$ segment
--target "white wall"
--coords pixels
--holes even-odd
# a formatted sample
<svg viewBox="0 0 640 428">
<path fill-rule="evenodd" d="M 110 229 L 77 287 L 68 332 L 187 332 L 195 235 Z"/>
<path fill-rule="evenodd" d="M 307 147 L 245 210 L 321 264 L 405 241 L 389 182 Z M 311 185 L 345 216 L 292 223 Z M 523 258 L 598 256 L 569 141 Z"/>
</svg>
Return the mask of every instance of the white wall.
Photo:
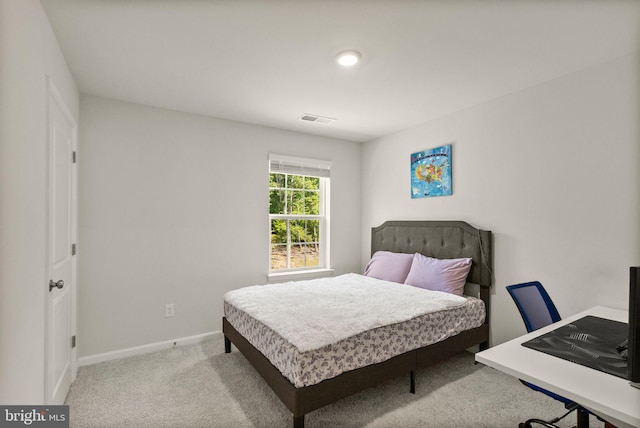
<svg viewBox="0 0 640 428">
<path fill-rule="evenodd" d="M 524 333 L 524 326 L 504 287 L 512 283 L 540 280 L 550 293 L 562 315 L 567 316 L 595 305 L 627 308 L 628 267 L 640 264 L 640 142 L 639 138 L 640 96 L 638 81 L 640 59 L 636 53 L 450 115 L 363 145 L 362 265 L 369 259 L 370 228 L 390 219 L 459 219 L 494 232 L 495 264 L 495 284 L 492 299 L 492 337 L 495 344 Z M 410 199 L 409 154 L 449 143 L 453 144 L 453 195 L 449 197 Z"/>
<path fill-rule="evenodd" d="M 495 289 L 493 299 L 493 339 L 497 344 L 525 330 L 503 286 L 537 278 L 549 289 L 562 314 L 567 315 L 596 304 L 618 307 L 626 306 L 628 266 L 640 264 L 640 166 L 638 55 L 631 55 L 430 122 L 364 145 L 140 106 L 86 96 L 81 99 L 80 144 L 80 208 L 79 343 L 81 357 L 220 329 L 222 295 L 229 289 L 265 281 L 268 241 L 254 239 L 267 234 L 266 155 L 271 152 L 332 160 L 332 262 L 338 273 L 360 270 L 368 258 L 370 228 L 388 219 L 461 219 L 495 232 Z M 76 118 L 79 110 L 77 90 L 39 0 L 1 0 L 0 17 L 0 404 L 42 403 L 44 396 L 44 321 L 46 289 L 46 75 L 50 75 Z M 409 153 L 448 143 L 454 144 L 454 196 L 411 201 L 409 190 Z M 176 303 L 176 317 L 164 319 L 164 303 Z"/>
<path fill-rule="evenodd" d="M 0 404 L 35 404 L 45 402 L 44 380 L 45 300 L 47 294 L 46 243 L 46 190 L 47 96 L 46 75 L 50 76 L 77 120 L 78 114 L 78 92 L 61 53 L 40 2 L 35 0 L 1 0 L 0 5 Z"/>
<path fill-rule="evenodd" d="M 333 162 L 331 181 L 331 260 L 337 274 L 360 269 L 360 144 L 149 107 L 83 95 L 81 101 L 80 148 L 80 230 L 79 353 L 85 356 L 214 331 L 221 330 L 222 296 L 226 291 L 243 286 L 265 283 L 268 270 L 268 153 L 276 153 L 329 160 Z M 164 318 L 165 303 L 175 303 L 175 317 Z"/>
</svg>

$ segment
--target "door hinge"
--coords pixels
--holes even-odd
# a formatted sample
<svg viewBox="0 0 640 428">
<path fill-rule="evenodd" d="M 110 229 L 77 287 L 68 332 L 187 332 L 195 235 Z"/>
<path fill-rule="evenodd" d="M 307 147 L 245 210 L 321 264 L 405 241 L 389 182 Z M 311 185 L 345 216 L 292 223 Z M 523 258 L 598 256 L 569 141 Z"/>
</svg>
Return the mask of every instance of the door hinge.
<svg viewBox="0 0 640 428">
<path fill-rule="evenodd" d="M 71 347 L 74 348 L 76 347 L 76 336 L 74 336 L 76 335 L 72 336 L 71 341 Z"/>
<path fill-rule="evenodd" d="M 72 161 L 73 163 L 77 163 L 77 153 L 78 152 L 74 151 L 72 153 Z"/>
<path fill-rule="evenodd" d="M 74 244 L 76 243 L 72 244 L 71 249 L 71 256 L 76 255 L 76 244 Z"/>
</svg>

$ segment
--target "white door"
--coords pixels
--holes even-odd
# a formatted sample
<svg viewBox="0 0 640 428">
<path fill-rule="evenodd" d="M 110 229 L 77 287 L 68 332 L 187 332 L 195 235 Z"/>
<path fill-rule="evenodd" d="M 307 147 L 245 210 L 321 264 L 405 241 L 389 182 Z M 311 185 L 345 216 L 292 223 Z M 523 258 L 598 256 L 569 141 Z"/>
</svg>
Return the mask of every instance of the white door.
<svg viewBox="0 0 640 428">
<path fill-rule="evenodd" d="M 49 92 L 48 107 L 49 111 L 48 162 L 48 253 L 49 283 L 45 285 L 47 289 L 46 346 L 46 403 L 54 405 L 63 404 L 72 382 L 75 378 L 77 353 L 73 351 L 72 337 L 75 333 L 75 287 L 76 265 L 75 261 L 76 215 L 76 169 L 75 165 L 76 124 L 51 81 L 49 79 Z"/>
</svg>

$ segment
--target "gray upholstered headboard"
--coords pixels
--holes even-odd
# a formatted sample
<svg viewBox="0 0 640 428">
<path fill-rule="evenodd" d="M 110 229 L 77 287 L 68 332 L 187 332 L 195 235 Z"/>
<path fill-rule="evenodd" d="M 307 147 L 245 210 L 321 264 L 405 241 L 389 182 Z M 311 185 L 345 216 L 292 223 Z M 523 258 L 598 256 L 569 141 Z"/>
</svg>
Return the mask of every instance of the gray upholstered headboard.
<svg viewBox="0 0 640 428">
<path fill-rule="evenodd" d="M 371 254 L 381 250 L 402 253 L 420 253 L 426 256 L 443 259 L 469 257 L 473 262 L 468 278 L 468 282 L 481 285 L 481 295 L 484 288 L 488 298 L 488 291 L 492 281 L 492 240 L 491 232 L 474 228 L 464 221 L 388 221 L 380 226 L 372 228 L 371 245 Z"/>
</svg>

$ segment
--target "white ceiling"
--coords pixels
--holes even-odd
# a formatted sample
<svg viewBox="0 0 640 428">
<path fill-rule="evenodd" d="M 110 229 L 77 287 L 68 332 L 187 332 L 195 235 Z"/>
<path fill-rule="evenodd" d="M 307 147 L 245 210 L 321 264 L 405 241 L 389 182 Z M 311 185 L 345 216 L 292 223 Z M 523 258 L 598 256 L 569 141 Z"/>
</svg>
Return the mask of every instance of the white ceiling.
<svg viewBox="0 0 640 428">
<path fill-rule="evenodd" d="M 78 86 L 83 93 L 193 113 L 356 141 L 371 140 L 542 82 L 640 50 L 640 0 L 388 0 L 384 1 L 344 0 L 218 0 L 41 0 Z M 362 52 L 362 62 L 352 69 L 340 68 L 334 61 L 337 52 L 352 48 Z M 326 125 L 297 120 L 305 112 L 338 119 Z"/>
</svg>

